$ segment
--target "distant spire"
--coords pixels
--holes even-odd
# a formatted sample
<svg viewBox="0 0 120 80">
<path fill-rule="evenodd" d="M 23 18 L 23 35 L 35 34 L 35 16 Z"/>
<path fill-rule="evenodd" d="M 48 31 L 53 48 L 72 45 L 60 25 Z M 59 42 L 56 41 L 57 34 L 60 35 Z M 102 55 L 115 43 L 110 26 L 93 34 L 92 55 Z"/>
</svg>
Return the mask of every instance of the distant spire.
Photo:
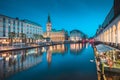
<svg viewBox="0 0 120 80">
<path fill-rule="evenodd" d="M 51 23 L 50 16 L 50 14 L 48 14 L 48 23 Z"/>
</svg>

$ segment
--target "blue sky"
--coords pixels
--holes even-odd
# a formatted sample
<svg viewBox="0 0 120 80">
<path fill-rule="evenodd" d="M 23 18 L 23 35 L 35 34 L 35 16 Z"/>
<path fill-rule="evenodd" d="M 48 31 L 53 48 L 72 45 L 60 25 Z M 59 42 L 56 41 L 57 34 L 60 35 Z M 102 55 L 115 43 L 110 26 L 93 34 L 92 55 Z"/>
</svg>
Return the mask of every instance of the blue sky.
<svg viewBox="0 0 120 80">
<path fill-rule="evenodd" d="M 36 22 L 42 25 L 44 32 L 46 29 L 46 25 L 48 13 L 50 13 L 51 17 L 52 27 L 56 29 L 65 29 L 69 31 L 76 29 L 80 30 L 89 36 L 93 36 L 95 34 L 96 30 L 98 27 L 98 25 L 102 24 L 102 23 L 113 5 L 113 0 L 0 0 L 0 14 L 9 15 L 7 16 L 14 17 L 18 17 L 21 19 L 28 19 L 35 22 Z"/>
</svg>

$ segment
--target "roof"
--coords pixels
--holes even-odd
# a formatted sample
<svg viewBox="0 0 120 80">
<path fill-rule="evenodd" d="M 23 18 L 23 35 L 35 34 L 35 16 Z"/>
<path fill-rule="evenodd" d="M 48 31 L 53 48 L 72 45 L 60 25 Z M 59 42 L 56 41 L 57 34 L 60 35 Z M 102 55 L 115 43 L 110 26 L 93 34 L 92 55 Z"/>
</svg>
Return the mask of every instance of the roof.
<svg viewBox="0 0 120 80">
<path fill-rule="evenodd" d="M 41 26 L 41 25 L 35 22 L 31 21 L 27 19 L 22 20 L 27 23 L 32 24 L 37 26 Z"/>
<path fill-rule="evenodd" d="M 41 26 L 41 25 L 37 23 L 27 19 L 22 19 L 24 20 L 19 19 L 18 17 L 14 18 L 1 14 L 0 15 L 1 16 L 6 17 L 12 19 L 21 21 L 32 24 L 38 26 L 42 27 Z"/>
<path fill-rule="evenodd" d="M 75 30 L 70 31 L 70 33 L 77 32 L 84 33 L 79 30 L 75 29 Z"/>
<path fill-rule="evenodd" d="M 76 29 L 71 31 L 70 30 L 70 34 L 74 33 L 75 32 L 81 33 L 82 35 L 86 35 L 81 31 Z"/>
<path fill-rule="evenodd" d="M 18 17 L 15 18 L 11 17 L 10 17 L 6 15 L 2 14 L 0 14 L 0 16 L 6 17 L 11 19 L 18 20 L 20 19 Z M 21 21 L 22 20 L 20 20 L 20 21 Z"/>
<path fill-rule="evenodd" d="M 60 30 L 52 29 L 51 33 L 52 32 L 65 32 L 65 30 Z"/>
</svg>

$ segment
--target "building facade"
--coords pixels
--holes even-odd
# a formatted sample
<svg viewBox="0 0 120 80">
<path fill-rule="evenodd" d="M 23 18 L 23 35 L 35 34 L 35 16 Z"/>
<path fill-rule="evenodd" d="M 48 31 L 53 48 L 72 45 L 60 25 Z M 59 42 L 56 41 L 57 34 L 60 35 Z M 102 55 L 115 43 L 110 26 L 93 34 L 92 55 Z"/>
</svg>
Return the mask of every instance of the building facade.
<svg viewBox="0 0 120 80">
<path fill-rule="evenodd" d="M 70 33 L 70 40 L 73 41 L 81 41 L 85 36 L 85 34 L 78 30 L 72 30 Z"/>
<path fill-rule="evenodd" d="M 44 37 L 47 38 L 49 37 L 51 41 L 56 42 L 61 41 L 65 41 L 67 38 L 67 31 L 63 30 L 58 30 L 52 29 L 52 23 L 51 25 L 50 15 L 48 15 L 48 20 L 46 26 L 46 32 L 44 33 Z"/>
<path fill-rule="evenodd" d="M 119 46 L 120 44 L 120 1 L 118 0 L 114 0 L 114 4 L 112 8 L 107 16 L 104 21 L 102 25 L 98 28 L 96 33 L 95 38 L 96 41 L 100 41 L 106 43 L 116 46 Z"/>
<path fill-rule="evenodd" d="M 34 22 L 27 20 L 20 20 L 17 18 L 13 18 L 3 15 L 0 14 L 0 42 L 2 42 L 6 43 L 4 42 L 9 43 L 10 42 L 9 38 L 12 37 L 13 39 L 14 37 L 13 42 L 22 42 L 22 37 L 25 37 L 26 38 L 26 42 L 32 42 L 30 39 L 34 37 L 34 34 L 37 34 L 42 35 L 42 27 L 38 24 Z"/>
<path fill-rule="evenodd" d="M 40 25 L 37 23 L 27 20 L 23 20 L 24 24 L 24 28 L 23 33 L 26 34 L 27 42 L 34 42 L 31 40 L 35 39 L 35 35 L 43 35 L 43 33 L 41 25 Z"/>
</svg>

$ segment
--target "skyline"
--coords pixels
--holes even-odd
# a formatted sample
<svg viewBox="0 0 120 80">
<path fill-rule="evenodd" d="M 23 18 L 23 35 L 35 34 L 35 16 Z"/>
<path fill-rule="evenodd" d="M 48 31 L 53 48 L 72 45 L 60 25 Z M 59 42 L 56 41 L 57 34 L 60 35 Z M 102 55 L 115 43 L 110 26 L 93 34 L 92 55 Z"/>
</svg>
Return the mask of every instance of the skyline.
<svg viewBox="0 0 120 80">
<path fill-rule="evenodd" d="M 47 30 L 46 29 L 46 25 L 48 14 L 49 13 L 50 13 L 52 25 L 52 27 L 58 30 L 59 29 L 63 29 L 63 28 L 68 31 L 70 31 L 74 29 L 77 29 L 83 32 L 89 36 L 93 36 L 95 34 L 96 30 L 100 24 L 102 24 L 104 20 L 111 8 L 113 4 L 113 0 L 109 0 L 109 2 L 108 4 L 108 0 L 99 0 L 101 1 L 95 0 L 90 1 L 88 0 L 74 0 L 76 1 L 69 0 L 63 1 L 65 0 L 43 0 L 45 1 L 39 0 L 40 1 L 36 0 L 33 1 L 31 0 L 28 2 L 24 0 L 0 0 L 0 14 L 6 15 L 12 17 L 18 17 L 21 19 L 26 19 L 39 23 L 43 27 L 43 31 Z M 89 15 L 88 13 L 89 11 Z M 89 28 L 90 27 L 92 28 Z"/>
</svg>

